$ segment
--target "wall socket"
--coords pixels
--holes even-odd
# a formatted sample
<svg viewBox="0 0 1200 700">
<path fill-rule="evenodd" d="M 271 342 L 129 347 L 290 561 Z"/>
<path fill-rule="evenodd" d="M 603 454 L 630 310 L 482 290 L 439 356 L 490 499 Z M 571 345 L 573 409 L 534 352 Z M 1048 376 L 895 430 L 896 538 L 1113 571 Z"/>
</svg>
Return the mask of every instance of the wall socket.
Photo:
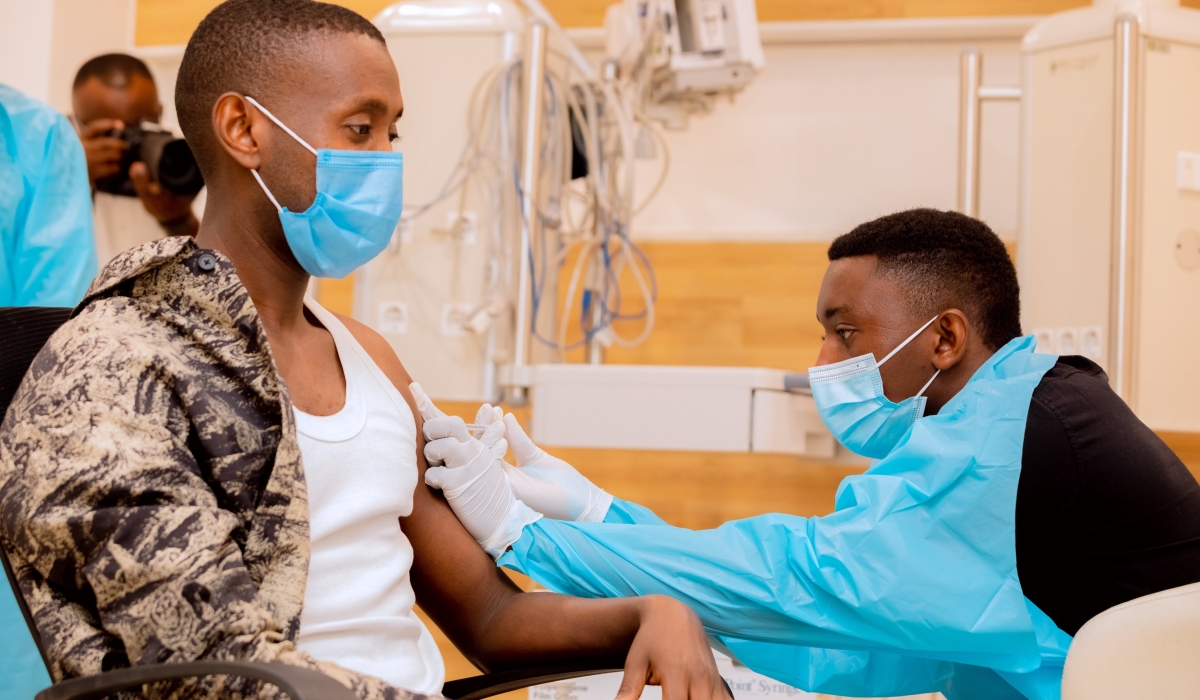
<svg viewBox="0 0 1200 700">
<path fill-rule="evenodd" d="M 462 336 L 467 333 L 466 323 L 470 320 L 468 316 L 475 309 L 470 303 L 446 303 L 443 307 L 441 321 L 442 335 L 451 337 Z"/>
<path fill-rule="evenodd" d="M 477 241 L 478 213 L 471 211 L 465 211 L 460 214 L 456 211 L 448 211 L 446 215 L 446 228 L 432 228 L 433 233 L 450 239 L 464 246 L 473 246 Z"/>
<path fill-rule="evenodd" d="M 383 302 L 379 305 L 378 320 L 378 329 L 381 334 L 402 335 L 407 333 L 409 318 L 408 305 L 404 302 L 395 301 L 391 302 Z"/>
<path fill-rule="evenodd" d="M 1097 362 L 1102 361 L 1105 349 L 1104 330 L 1102 326 L 1089 326 L 1085 327 L 1062 327 L 1034 329 L 1032 333 L 1037 341 L 1036 351 L 1049 354 L 1064 355 L 1080 355 Z"/>
<path fill-rule="evenodd" d="M 1063 355 L 1080 355 L 1080 344 L 1079 340 L 1080 332 L 1078 327 L 1060 327 L 1055 330 L 1055 342 L 1056 354 Z"/>
</svg>

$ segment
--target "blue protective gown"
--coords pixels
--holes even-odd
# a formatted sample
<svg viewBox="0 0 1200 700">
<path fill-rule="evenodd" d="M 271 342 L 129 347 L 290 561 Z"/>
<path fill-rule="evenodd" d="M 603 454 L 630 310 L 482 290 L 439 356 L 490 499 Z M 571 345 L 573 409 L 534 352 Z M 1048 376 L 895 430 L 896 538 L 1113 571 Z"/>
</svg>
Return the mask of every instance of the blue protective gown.
<svg viewBox="0 0 1200 700">
<path fill-rule="evenodd" d="M 85 157 L 79 138 L 66 118 L 55 110 L 0 83 L 0 306 L 73 306 L 79 302 L 97 271 L 97 262 L 91 196 Z"/>
<path fill-rule="evenodd" d="M 666 593 L 694 608 L 715 641 L 755 671 L 804 690 L 850 696 L 887 696 L 939 691 L 955 699 L 1028 698 L 1048 700 L 1059 698 L 1062 668 L 1071 638 L 1023 595 L 1016 569 L 1015 507 L 1026 418 L 1033 390 L 1058 358 L 1033 352 L 1033 337 L 1017 338 L 998 351 L 938 414 L 919 419 L 890 454 L 839 485 L 833 514 L 811 518 L 774 514 L 727 523 L 713 530 L 694 531 L 668 526 L 646 509 L 616 499 L 604 523 L 577 523 L 542 519 L 528 526 L 499 563 L 528 575 L 552 590 L 588 598 Z"/>
<path fill-rule="evenodd" d="M 0 83 L 0 306 L 73 306 L 79 302 L 97 271 L 90 186 L 83 149 L 76 133 L 66 118 L 51 108 Z M 27 700 L 50 684 L 50 679 L 7 581 L 0 577 L 0 700 Z"/>
</svg>

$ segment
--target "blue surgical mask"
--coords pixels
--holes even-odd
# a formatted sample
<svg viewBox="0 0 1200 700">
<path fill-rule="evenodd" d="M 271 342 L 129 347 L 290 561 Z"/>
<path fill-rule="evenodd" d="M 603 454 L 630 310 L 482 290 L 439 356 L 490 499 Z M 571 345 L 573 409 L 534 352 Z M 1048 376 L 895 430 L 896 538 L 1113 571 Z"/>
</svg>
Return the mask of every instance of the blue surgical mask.
<svg viewBox="0 0 1200 700">
<path fill-rule="evenodd" d="M 833 364 L 810 368 L 809 375 L 812 393 L 820 417 L 837 440 L 850 451 L 874 459 L 882 459 L 893 450 L 915 421 L 923 416 L 927 398 L 922 395 L 940 373 L 939 369 L 916 395 L 897 403 L 890 401 L 884 393 L 882 379 L 878 368 L 890 359 L 936 320 L 936 315 L 877 363 L 872 353 Z"/>
<path fill-rule="evenodd" d="M 278 211 L 288 245 L 304 270 L 314 277 L 342 278 L 375 257 L 387 247 L 402 214 L 403 155 L 391 152 L 315 149 L 250 96 L 247 100 L 287 133 L 317 157 L 315 199 L 304 212 L 297 213 L 280 206 L 256 170 L 250 171 Z"/>
</svg>

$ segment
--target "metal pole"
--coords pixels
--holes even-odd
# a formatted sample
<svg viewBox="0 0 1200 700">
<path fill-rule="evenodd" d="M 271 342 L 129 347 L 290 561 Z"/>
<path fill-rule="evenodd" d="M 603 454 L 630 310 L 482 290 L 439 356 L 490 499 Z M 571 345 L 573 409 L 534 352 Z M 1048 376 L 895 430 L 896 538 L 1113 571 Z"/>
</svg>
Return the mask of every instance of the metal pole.
<svg viewBox="0 0 1200 700">
<path fill-rule="evenodd" d="M 959 212 L 972 217 L 978 217 L 979 187 L 980 119 L 980 103 L 979 96 L 982 66 L 982 58 L 979 50 L 973 47 L 963 50 L 960 61 L 960 98 L 958 179 L 957 208 Z"/>
<path fill-rule="evenodd" d="M 983 101 L 1018 100 L 1022 97 L 1021 88 L 1004 86 L 994 87 L 982 86 L 982 56 L 978 48 L 970 47 L 962 52 L 960 60 L 960 97 L 957 211 L 978 219 L 980 198 L 981 126 L 981 109 Z"/>
<path fill-rule="evenodd" d="M 1111 246 L 1108 354 L 1110 381 L 1114 390 L 1135 410 L 1135 362 L 1137 322 L 1137 257 L 1139 246 L 1137 211 L 1137 132 L 1138 128 L 1140 68 L 1140 23 L 1137 15 L 1123 14 L 1117 17 L 1115 24 L 1114 56 L 1115 78 L 1114 88 L 1113 217 Z"/>
<path fill-rule="evenodd" d="M 532 317 L 531 288 L 533 283 L 530 269 L 531 251 L 541 229 L 538 207 L 539 159 L 543 128 L 543 104 L 547 35 L 546 25 L 536 21 L 529 27 L 529 38 L 525 58 L 524 93 L 524 133 L 521 182 L 521 212 L 522 216 L 521 237 L 518 255 L 518 277 L 513 362 L 513 376 L 518 385 L 510 387 L 509 401 L 519 404 L 525 400 L 525 387 L 520 385 L 522 370 L 528 365 L 532 322 L 537 321 Z"/>
</svg>

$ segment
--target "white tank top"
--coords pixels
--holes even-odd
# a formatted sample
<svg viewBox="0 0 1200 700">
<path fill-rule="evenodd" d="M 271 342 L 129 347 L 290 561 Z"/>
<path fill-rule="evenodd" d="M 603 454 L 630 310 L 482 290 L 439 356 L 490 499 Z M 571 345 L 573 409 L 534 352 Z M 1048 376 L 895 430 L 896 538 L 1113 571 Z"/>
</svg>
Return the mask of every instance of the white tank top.
<svg viewBox="0 0 1200 700">
<path fill-rule="evenodd" d="M 340 411 L 330 416 L 313 416 L 294 409 L 309 499 L 311 555 L 298 641 L 301 650 L 351 670 L 379 677 L 393 686 L 430 695 L 440 692 L 444 679 L 444 665 L 434 639 L 413 610 L 415 598 L 409 575 L 414 553 L 397 519 L 411 514 L 417 480 L 415 419 L 403 397 L 341 322 L 309 297 L 304 304 L 333 336 L 346 380 L 346 402 Z"/>
</svg>

